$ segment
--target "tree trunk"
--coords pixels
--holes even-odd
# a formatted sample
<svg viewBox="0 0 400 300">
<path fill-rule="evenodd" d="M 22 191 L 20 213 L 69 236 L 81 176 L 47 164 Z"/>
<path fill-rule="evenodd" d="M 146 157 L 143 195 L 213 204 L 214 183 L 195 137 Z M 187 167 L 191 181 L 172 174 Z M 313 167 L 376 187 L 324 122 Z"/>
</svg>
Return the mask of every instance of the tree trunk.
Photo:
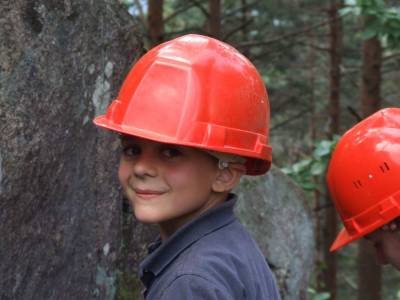
<svg viewBox="0 0 400 300">
<path fill-rule="evenodd" d="M 362 49 L 363 54 L 362 55 L 363 64 L 362 71 L 361 98 L 361 106 L 362 114 L 364 118 L 372 114 L 381 108 L 381 97 L 380 92 L 381 78 L 382 50 L 380 42 L 377 38 L 373 38 L 363 42 Z"/>
<path fill-rule="evenodd" d="M 362 71 L 361 94 L 361 102 L 362 114 L 364 118 L 378 110 L 381 104 L 380 88 L 381 80 L 381 73 L 382 51 L 380 42 L 376 37 L 364 41 L 362 45 Z M 377 300 L 381 299 L 381 279 L 382 275 L 381 266 L 376 263 L 374 252 L 371 246 L 363 240 L 359 244 L 358 269 L 358 300 Z M 365 21 L 366 22 L 372 21 L 368 17 Z"/>
<path fill-rule="evenodd" d="M 368 241 L 362 239 L 359 242 L 358 269 L 359 282 L 358 285 L 358 300 L 377 300 L 381 299 L 381 266 L 377 264 L 375 256 L 375 251 Z"/>
<path fill-rule="evenodd" d="M 328 135 L 331 140 L 334 135 L 339 133 L 340 127 L 339 119 L 340 107 L 340 67 L 342 55 L 342 22 L 339 17 L 338 10 L 342 5 L 342 1 L 334 0 L 330 0 L 329 17 L 331 21 L 330 24 L 330 86 L 329 109 L 329 115 L 330 123 Z M 337 267 L 336 254 L 329 252 L 330 247 L 337 235 L 337 212 L 333 206 L 328 206 L 325 211 L 325 221 L 326 219 L 324 238 L 324 254 L 327 267 L 323 274 L 325 288 L 331 295 L 330 300 L 336 300 Z M 332 203 L 327 192 L 326 201 L 328 203 Z"/>
<path fill-rule="evenodd" d="M 161 43 L 164 41 L 164 31 L 163 8 L 163 0 L 148 0 L 148 29 L 150 37 L 151 43 L 151 47 L 152 47 Z"/>
<path fill-rule="evenodd" d="M 340 130 L 339 113 L 340 115 L 340 79 L 341 75 L 340 68 L 342 57 L 342 38 L 343 34 L 342 29 L 342 21 L 339 17 L 338 10 L 343 6 L 343 0 L 330 0 L 329 18 L 333 21 L 330 22 L 330 86 L 329 109 L 330 121 L 329 134 L 329 138 L 333 138 L 333 135 L 338 134 Z"/>
<path fill-rule="evenodd" d="M 308 66 L 309 75 L 308 79 L 308 83 L 310 94 L 307 96 L 310 100 L 310 121 L 309 126 L 310 134 L 309 149 L 310 154 L 315 148 L 314 144 L 317 137 L 317 127 L 316 125 L 318 117 L 316 111 L 315 91 L 316 89 L 315 81 L 316 74 L 315 70 L 316 68 L 315 64 L 316 60 L 316 49 L 313 47 L 309 47 L 309 51 L 307 60 Z M 313 192 L 313 202 L 312 207 L 313 216 L 315 223 L 315 237 L 316 253 L 314 265 L 317 266 L 317 268 L 315 280 L 315 284 L 317 291 L 321 291 L 323 285 L 322 272 L 318 271 L 318 267 L 323 263 L 325 262 L 325 257 L 322 257 L 321 228 L 321 219 L 319 207 L 321 206 L 320 202 L 321 198 L 321 194 L 319 189 L 315 189 Z M 316 185 L 319 184 L 319 176 L 314 176 L 312 180 Z M 309 36 L 309 43 L 312 45 L 315 39 L 313 36 Z"/>
<path fill-rule="evenodd" d="M 117 263 L 122 261 L 120 257 L 122 204 L 117 181 L 117 161 L 118 145 L 113 135 L 95 128 L 92 123 L 93 116 L 103 113 L 112 98 L 116 96 L 122 80 L 136 57 L 142 53 L 142 47 L 135 35 L 135 25 L 125 9 L 116 1 L 61 1 L 43 0 L 31 1 L 2 1 L 0 13 L 0 174 L 0 299 L 114 299 L 116 293 Z"/>
<path fill-rule="evenodd" d="M 244 42 L 248 41 L 248 25 L 247 27 L 250 18 L 251 18 L 249 10 L 247 6 L 247 0 L 241 0 L 241 7 L 242 5 L 241 12 L 241 21 L 242 25 L 241 34 L 242 41 Z M 250 50 L 249 48 L 246 48 L 242 50 L 243 56 L 244 54 L 247 58 L 249 56 Z"/>
<path fill-rule="evenodd" d="M 209 34 L 215 38 L 219 38 L 221 33 L 221 28 L 220 21 L 221 23 L 220 16 L 220 0 L 209 0 Z"/>
</svg>

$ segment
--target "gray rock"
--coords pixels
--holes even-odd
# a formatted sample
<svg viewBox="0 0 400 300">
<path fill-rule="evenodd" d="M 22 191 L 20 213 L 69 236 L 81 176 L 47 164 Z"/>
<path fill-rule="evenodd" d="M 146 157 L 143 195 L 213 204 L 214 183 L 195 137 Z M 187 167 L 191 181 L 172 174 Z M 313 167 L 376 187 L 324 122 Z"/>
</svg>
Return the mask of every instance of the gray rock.
<svg viewBox="0 0 400 300">
<path fill-rule="evenodd" d="M 293 300 L 306 299 L 307 286 L 313 267 L 315 247 L 315 241 L 312 217 L 307 204 L 307 199 L 303 191 L 288 177 L 274 166 L 266 175 L 259 177 L 244 177 L 236 191 L 239 196 L 236 212 L 240 220 L 250 231 L 265 255 L 277 279 L 283 300 Z"/>
</svg>

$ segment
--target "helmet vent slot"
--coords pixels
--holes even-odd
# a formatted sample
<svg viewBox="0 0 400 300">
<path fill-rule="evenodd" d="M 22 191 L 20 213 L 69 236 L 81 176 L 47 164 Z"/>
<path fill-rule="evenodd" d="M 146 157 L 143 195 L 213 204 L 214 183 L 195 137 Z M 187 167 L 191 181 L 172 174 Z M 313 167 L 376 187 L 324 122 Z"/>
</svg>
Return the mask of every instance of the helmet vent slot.
<svg viewBox="0 0 400 300">
<path fill-rule="evenodd" d="M 362 184 L 360 180 L 355 181 L 353 182 L 354 186 L 358 189 L 362 188 Z"/>
<path fill-rule="evenodd" d="M 381 171 L 383 172 L 381 173 L 384 173 L 390 170 L 389 166 L 385 161 L 382 166 L 381 164 L 380 167 L 379 165 Z"/>
</svg>

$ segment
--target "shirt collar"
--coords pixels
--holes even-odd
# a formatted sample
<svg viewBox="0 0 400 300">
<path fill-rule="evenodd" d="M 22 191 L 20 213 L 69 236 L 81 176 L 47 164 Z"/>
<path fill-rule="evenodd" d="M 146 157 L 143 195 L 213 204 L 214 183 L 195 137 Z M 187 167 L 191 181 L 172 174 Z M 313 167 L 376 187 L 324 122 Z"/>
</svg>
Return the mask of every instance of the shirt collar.
<svg viewBox="0 0 400 300">
<path fill-rule="evenodd" d="M 150 254 L 143 260 L 139 267 L 139 274 L 142 281 L 147 287 L 150 285 L 153 278 L 159 274 L 182 252 L 192 244 L 208 234 L 232 222 L 235 218 L 233 211 L 234 206 L 237 200 L 237 196 L 233 194 L 229 194 L 228 199 L 221 204 L 207 211 L 203 214 L 183 226 L 179 229 L 171 236 L 166 240 L 161 243 L 159 241 L 152 245 L 149 250 Z M 154 250 L 154 246 L 159 246 Z"/>
</svg>

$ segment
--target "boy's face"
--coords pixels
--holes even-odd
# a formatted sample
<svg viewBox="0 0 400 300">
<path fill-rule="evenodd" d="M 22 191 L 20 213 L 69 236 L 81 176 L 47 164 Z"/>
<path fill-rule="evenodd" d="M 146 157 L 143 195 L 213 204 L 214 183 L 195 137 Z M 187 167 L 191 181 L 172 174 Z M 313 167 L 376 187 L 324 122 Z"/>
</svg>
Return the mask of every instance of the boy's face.
<svg viewBox="0 0 400 300">
<path fill-rule="evenodd" d="M 379 229 L 366 236 L 367 240 L 369 240 L 373 245 L 376 251 L 376 255 L 379 263 L 382 264 L 389 264 L 393 265 L 396 269 L 400 270 L 400 231 L 384 231 L 381 229 Z"/>
<path fill-rule="evenodd" d="M 194 148 L 160 143 L 135 137 L 123 137 L 121 141 L 123 150 L 119 168 L 119 179 L 126 195 L 133 207 L 136 218 L 143 223 L 158 223 L 161 229 L 161 233 L 167 236 L 194 217 L 223 201 L 227 193 L 216 193 L 215 188 L 222 171 L 218 169 L 216 159 L 204 152 Z"/>
</svg>

